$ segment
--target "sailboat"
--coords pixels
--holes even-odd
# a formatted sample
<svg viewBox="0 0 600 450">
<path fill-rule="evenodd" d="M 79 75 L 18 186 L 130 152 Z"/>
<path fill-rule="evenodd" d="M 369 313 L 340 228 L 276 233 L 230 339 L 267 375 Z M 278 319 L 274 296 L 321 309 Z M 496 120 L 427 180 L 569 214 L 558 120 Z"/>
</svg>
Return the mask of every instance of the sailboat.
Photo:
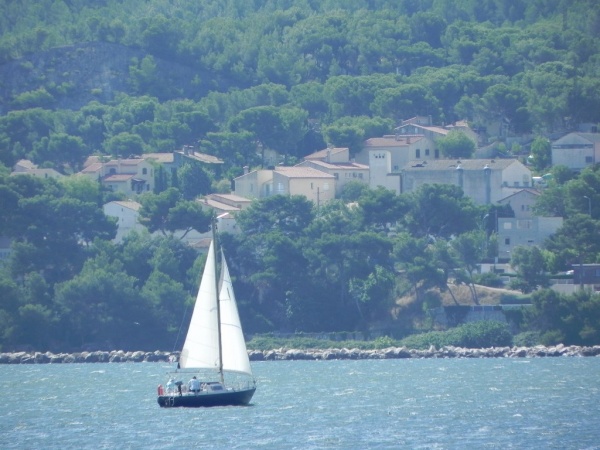
<svg viewBox="0 0 600 450">
<path fill-rule="evenodd" d="M 169 381 L 165 387 L 158 385 L 158 404 L 162 407 L 199 407 L 249 404 L 256 390 L 256 384 L 251 368 L 240 321 L 232 283 L 224 255 L 221 249 L 221 277 L 217 276 L 217 257 L 215 228 L 213 224 L 213 239 L 210 245 L 204 270 L 188 330 L 176 371 L 169 374 Z M 191 378 L 189 382 L 181 377 Z"/>
</svg>

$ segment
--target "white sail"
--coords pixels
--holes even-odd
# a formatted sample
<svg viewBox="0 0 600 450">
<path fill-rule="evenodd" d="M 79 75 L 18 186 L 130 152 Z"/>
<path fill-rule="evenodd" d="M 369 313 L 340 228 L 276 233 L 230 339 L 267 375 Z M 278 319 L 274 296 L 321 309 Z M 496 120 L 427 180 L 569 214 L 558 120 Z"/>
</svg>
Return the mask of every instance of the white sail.
<svg viewBox="0 0 600 450">
<path fill-rule="evenodd" d="M 210 243 L 208 254 L 190 324 L 179 361 L 180 368 L 219 369 L 219 347 L 216 274 L 214 241 Z"/>
<path fill-rule="evenodd" d="M 251 368 L 241 325 L 234 292 L 227 264 L 223 254 L 221 253 L 222 269 L 222 280 L 221 289 L 219 297 L 220 303 L 221 329 L 223 361 L 223 369 L 226 371 L 232 371 L 252 375 Z"/>
</svg>

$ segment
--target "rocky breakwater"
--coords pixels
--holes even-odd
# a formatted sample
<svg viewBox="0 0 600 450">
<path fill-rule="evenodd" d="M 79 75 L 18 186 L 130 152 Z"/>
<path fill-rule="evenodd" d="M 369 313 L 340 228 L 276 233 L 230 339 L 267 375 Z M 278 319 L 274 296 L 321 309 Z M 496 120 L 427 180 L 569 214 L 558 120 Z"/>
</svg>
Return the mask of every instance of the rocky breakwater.
<svg viewBox="0 0 600 450">
<path fill-rule="evenodd" d="M 161 351 L 147 352 L 139 351 L 127 352 L 119 350 L 117 351 L 100 351 L 71 353 L 31 352 L 0 353 L 0 364 L 44 364 L 48 363 L 52 364 L 69 363 L 96 363 L 119 362 L 172 362 L 176 361 L 178 357 L 178 353 L 165 352 Z"/>
<path fill-rule="evenodd" d="M 434 346 L 424 350 L 408 349 L 404 347 L 396 347 L 374 350 L 348 349 L 319 349 L 303 350 L 283 348 L 265 351 L 249 351 L 251 361 L 303 360 L 338 360 L 347 359 L 351 360 L 370 359 L 394 359 L 411 358 L 415 359 L 434 358 L 522 358 L 555 357 L 563 356 L 570 357 L 579 357 L 600 356 L 600 346 L 587 347 L 579 346 L 565 346 L 561 344 L 556 346 L 514 347 L 506 347 L 475 349 L 448 346 L 437 350 Z"/>
<path fill-rule="evenodd" d="M 249 350 L 250 361 L 326 360 L 402 359 L 447 358 L 527 358 L 550 357 L 593 357 L 600 356 L 600 346 L 565 346 L 560 344 L 555 346 L 515 347 L 500 347 L 476 349 L 447 346 L 440 349 L 434 347 L 424 350 L 408 349 L 404 347 L 395 347 L 373 350 L 351 349 L 344 348 L 316 349 L 307 349 L 303 350 L 282 348 L 262 351 L 258 350 Z M 31 364 L 94 363 L 145 362 L 177 362 L 180 352 L 166 352 L 162 351 L 146 352 L 140 351 L 130 352 L 120 351 L 99 351 L 74 353 L 28 352 L 0 353 L 0 364 Z"/>
</svg>

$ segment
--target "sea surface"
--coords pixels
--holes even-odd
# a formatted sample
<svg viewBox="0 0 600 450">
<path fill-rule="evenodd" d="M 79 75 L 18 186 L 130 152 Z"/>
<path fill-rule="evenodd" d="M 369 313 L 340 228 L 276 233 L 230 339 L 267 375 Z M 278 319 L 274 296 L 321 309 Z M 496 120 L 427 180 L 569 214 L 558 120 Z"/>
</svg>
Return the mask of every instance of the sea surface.
<svg viewBox="0 0 600 450">
<path fill-rule="evenodd" d="M 157 385 L 165 382 L 165 373 L 173 367 L 165 363 L 119 363 L 0 366 L 0 449 L 45 449 L 306 449 L 600 449 L 600 358 L 560 358 L 529 359 L 453 359 L 329 361 L 274 361 L 253 363 L 258 389 L 250 406 L 195 409 L 162 409 L 156 403 Z"/>
</svg>

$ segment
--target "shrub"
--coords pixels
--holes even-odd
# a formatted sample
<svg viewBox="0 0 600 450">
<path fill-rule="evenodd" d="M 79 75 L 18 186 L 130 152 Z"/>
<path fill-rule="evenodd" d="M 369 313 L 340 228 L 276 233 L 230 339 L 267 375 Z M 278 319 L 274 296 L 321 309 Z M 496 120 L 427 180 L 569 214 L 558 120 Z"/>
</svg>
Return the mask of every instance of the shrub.
<svg viewBox="0 0 600 450">
<path fill-rule="evenodd" d="M 517 334 L 513 339 L 514 346 L 525 347 L 532 347 L 540 344 L 540 336 L 539 332 L 533 331 L 528 331 Z"/>
</svg>

